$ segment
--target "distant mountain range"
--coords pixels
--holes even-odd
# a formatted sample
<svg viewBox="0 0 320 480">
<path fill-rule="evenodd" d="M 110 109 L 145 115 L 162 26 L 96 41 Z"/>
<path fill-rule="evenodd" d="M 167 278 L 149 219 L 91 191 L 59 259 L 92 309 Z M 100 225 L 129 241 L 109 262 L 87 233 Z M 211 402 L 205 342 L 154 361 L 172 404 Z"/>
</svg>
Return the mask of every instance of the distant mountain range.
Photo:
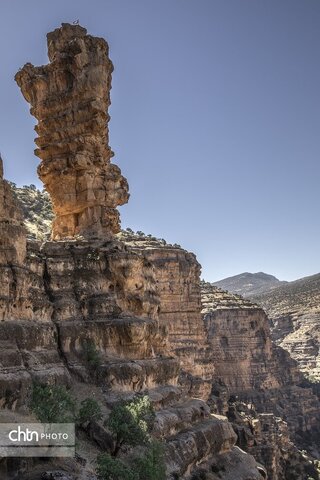
<svg viewBox="0 0 320 480">
<path fill-rule="evenodd" d="M 216 286 L 224 290 L 247 297 L 264 293 L 271 291 L 275 288 L 288 283 L 288 282 L 278 280 L 275 276 L 263 272 L 253 273 L 246 272 L 212 283 Z"/>
</svg>

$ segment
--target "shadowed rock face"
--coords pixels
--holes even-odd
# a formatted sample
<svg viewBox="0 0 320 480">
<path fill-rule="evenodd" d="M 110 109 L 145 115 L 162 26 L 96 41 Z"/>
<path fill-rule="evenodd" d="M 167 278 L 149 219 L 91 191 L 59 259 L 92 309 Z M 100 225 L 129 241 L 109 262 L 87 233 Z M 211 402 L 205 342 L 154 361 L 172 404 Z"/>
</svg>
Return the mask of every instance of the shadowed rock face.
<svg viewBox="0 0 320 480">
<path fill-rule="evenodd" d="M 11 190 L 10 186 L 3 178 L 3 166 L 1 156 L 0 158 L 0 264 L 20 265 L 24 262 L 26 254 L 26 230 L 23 223 L 23 214 L 17 201 Z"/>
<path fill-rule="evenodd" d="M 156 284 L 156 289 L 159 296 L 160 305 L 159 310 L 159 323 L 168 330 L 169 347 L 172 353 L 179 358 L 183 371 L 181 380 L 193 395 L 205 399 L 209 397 L 211 391 L 214 366 L 212 361 L 213 353 L 207 340 L 204 325 L 201 316 L 200 266 L 194 254 L 187 251 L 178 246 L 167 245 L 156 239 L 151 239 L 147 237 L 138 237 L 127 232 L 122 232 L 118 237 L 133 251 L 143 255 L 153 267 Z"/>
<path fill-rule="evenodd" d="M 320 380 L 320 273 L 285 284 L 274 290 L 272 294 L 266 293 L 254 296 L 253 299 L 266 310 L 272 322 L 272 334 L 274 341 L 290 353 L 290 354 L 298 363 L 300 368 L 307 377 L 313 382 L 319 384 Z"/>
<path fill-rule="evenodd" d="M 31 105 L 31 113 L 38 119 L 38 124 L 35 128 L 38 135 L 36 154 L 42 160 L 38 168 L 38 173 L 52 199 L 55 216 L 52 232 L 53 240 L 77 236 L 108 238 L 119 231 L 119 215 L 116 207 L 128 201 L 128 185 L 119 168 L 110 162 L 113 153 L 108 144 L 109 139 L 107 125 L 109 120 L 108 109 L 110 102 L 111 76 L 114 67 L 108 56 L 108 46 L 105 40 L 88 35 L 85 29 L 77 25 L 62 24 L 62 26 L 47 35 L 49 65 L 36 67 L 28 63 L 17 73 L 15 78 L 25 98 Z"/>
<path fill-rule="evenodd" d="M 212 347 L 212 360 L 215 366 L 215 382 L 212 397 L 218 411 L 227 415 L 234 427 L 238 436 L 238 444 L 267 467 L 268 475 L 272 480 L 289 479 L 304 479 L 308 470 L 308 460 L 303 457 L 295 445 L 302 448 L 309 444 L 314 448 L 319 442 L 319 401 L 309 388 L 301 388 L 302 377 L 297 364 L 286 351 L 271 342 L 270 323 L 262 308 L 239 296 L 222 290 L 211 284 L 202 282 L 201 286 L 202 296 L 202 313 L 209 341 Z M 317 472 L 310 477 L 318 478 Z"/>
</svg>

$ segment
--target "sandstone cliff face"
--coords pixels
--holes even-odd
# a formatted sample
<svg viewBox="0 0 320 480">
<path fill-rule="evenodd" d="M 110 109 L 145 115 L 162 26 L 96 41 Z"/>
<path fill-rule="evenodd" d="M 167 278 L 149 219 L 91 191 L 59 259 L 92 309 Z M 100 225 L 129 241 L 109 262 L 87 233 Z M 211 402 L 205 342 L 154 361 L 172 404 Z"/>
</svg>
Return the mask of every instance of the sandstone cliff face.
<svg viewBox="0 0 320 480">
<path fill-rule="evenodd" d="M 119 237 L 128 247 L 144 256 L 152 266 L 155 274 L 156 286 L 160 301 L 159 316 L 159 323 L 167 329 L 169 345 L 172 353 L 180 359 L 184 374 L 181 379 L 194 394 L 202 398 L 207 399 L 211 391 L 212 380 L 214 368 L 210 347 L 206 338 L 205 331 L 201 315 L 200 266 L 196 259 L 195 255 L 184 250 L 180 247 L 165 244 L 158 240 L 132 234 L 123 231 Z"/>
<path fill-rule="evenodd" d="M 320 274 L 309 276 L 293 282 L 290 282 L 274 290 L 272 295 L 267 293 L 256 296 L 256 300 L 267 312 L 272 321 L 272 335 L 276 343 L 283 347 L 298 362 L 300 370 L 314 382 L 320 382 Z"/>
<path fill-rule="evenodd" d="M 0 258 L 0 287 L 1 291 L 0 304 L 0 344 L 1 350 L 0 373 L 0 407 L 14 409 L 23 401 L 33 381 L 47 380 L 68 383 L 69 375 L 57 351 L 56 338 L 56 328 L 51 321 L 52 305 L 45 292 L 43 274 L 43 265 L 37 261 L 32 250 L 27 248 L 26 232 L 23 222 L 22 213 L 8 183 L 2 177 L 2 161 L 1 164 L 0 193 L 0 223 L 1 235 Z"/>
<path fill-rule="evenodd" d="M 235 426 L 240 446 L 251 453 L 267 467 L 270 478 L 276 480 L 284 478 L 304 478 L 309 467 L 308 461 L 303 458 L 292 441 L 301 446 L 309 444 L 316 446 L 319 439 L 319 402 L 310 389 L 297 386 L 302 381 L 302 377 L 295 363 L 284 350 L 271 343 L 269 321 L 263 309 L 243 298 L 221 290 L 210 284 L 202 283 L 203 316 L 209 340 L 212 345 L 215 380 L 212 397 L 214 408 L 228 416 Z M 310 469 L 314 468 L 310 462 Z"/>
<path fill-rule="evenodd" d="M 212 345 L 213 357 L 217 377 L 222 379 L 230 389 L 234 393 L 255 389 L 267 389 L 278 388 L 286 383 L 295 383 L 300 381 L 300 376 L 297 368 L 293 368 L 293 364 L 287 359 L 289 367 L 285 373 L 282 366 L 274 363 L 275 350 L 271 340 L 269 322 L 263 310 L 249 301 L 237 296 L 220 290 L 216 287 L 202 283 L 202 313 L 209 341 Z"/>
<path fill-rule="evenodd" d="M 257 413 L 253 403 L 247 404 L 240 401 L 229 402 L 228 415 L 229 421 L 231 421 L 238 437 L 238 443 L 245 451 L 249 452 L 264 465 L 268 473 L 268 478 L 273 479 L 293 479 L 318 478 L 317 468 L 315 464 L 307 453 L 302 453 L 294 444 L 290 438 L 290 433 L 286 422 L 272 413 Z"/>
<path fill-rule="evenodd" d="M 119 231 L 119 216 L 116 207 L 128 201 L 128 186 L 118 167 L 110 162 L 113 153 L 108 144 L 108 130 L 106 126 L 109 120 L 108 109 L 110 102 L 111 76 L 114 67 L 108 56 L 108 46 L 104 39 L 89 36 L 83 27 L 64 24 L 60 27 L 47 35 L 49 62 L 47 66 L 35 67 L 28 62 L 18 73 L 15 78 L 25 98 L 31 105 L 31 112 L 39 122 L 36 128 L 38 136 L 36 140 L 38 147 L 35 152 L 42 160 L 38 169 L 38 173 L 51 197 L 55 215 L 53 225 L 52 238 L 59 239 L 81 235 L 87 237 L 107 237 Z"/>
</svg>

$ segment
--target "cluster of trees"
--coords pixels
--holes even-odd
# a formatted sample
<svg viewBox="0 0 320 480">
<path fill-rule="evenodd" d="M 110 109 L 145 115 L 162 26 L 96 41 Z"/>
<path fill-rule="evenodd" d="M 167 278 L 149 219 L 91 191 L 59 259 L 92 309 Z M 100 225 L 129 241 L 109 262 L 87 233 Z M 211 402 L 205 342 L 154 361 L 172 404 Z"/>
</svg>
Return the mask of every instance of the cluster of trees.
<svg viewBox="0 0 320 480">
<path fill-rule="evenodd" d="M 167 245 L 167 243 L 165 239 L 155 237 L 150 234 L 146 234 L 142 231 L 138 230 L 140 231 L 135 232 L 130 228 L 126 228 L 125 232 L 126 232 L 132 235 L 136 235 L 139 237 L 143 237 L 148 238 L 151 240 L 156 241 L 162 244 L 163 245 Z M 178 244 L 176 243 L 171 246 L 173 246 L 177 248 L 181 248 L 182 247 Z"/>
<path fill-rule="evenodd" d="M 105 420 L 104 425 L 111 434 L 113 441 L 113 447 L 107 452 L 101 453 L 97 458 L 97 475 L 100 480 L 165 480 L 165 466 L 163 445 L 152 437 L 151 433 L 155 415 L 149 396 L 141 395 L 132 400 L 118 403 Z M 42 423 L 56 423 L 75 422 L 78 428 L 84 428 L 89 422 L 102 420 L 103 416 L 100 405 L 95 399 L 87 398 L 78 406 L 70 391 L 63 386 L 53 385 L 45 385 L 35 384 L 32 391 L 30 405 L 31 410 Z M 89 356 L 95 361 L 95 353 Z"/>
</svg>

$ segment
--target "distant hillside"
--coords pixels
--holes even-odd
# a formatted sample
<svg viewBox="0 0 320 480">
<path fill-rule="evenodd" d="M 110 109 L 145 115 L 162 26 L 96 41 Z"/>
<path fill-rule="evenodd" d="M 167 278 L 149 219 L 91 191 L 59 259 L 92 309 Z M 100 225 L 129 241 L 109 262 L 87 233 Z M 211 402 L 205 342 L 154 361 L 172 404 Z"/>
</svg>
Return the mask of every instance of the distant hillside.
<svg viewBox="0 0 320 480">
<path fill-rule="evenodd" d="M 310 377 L 320 380 L 320 273 L 315 275 L 303 278 L 280 286 L 269 292 L 257 295 L 251 295 L 250 298 L 263 307 L 273 322 L 273 339 L 284 348 L 290 352 L 291 356 L 299 362 L 301 369 Z"/>
<path fill-rule="evenodd" d="M 270 292 L 267 292 L 259 294 L 252 294 L 251 298 L 262 305 L 273 319 L 286 314 L 291 314 L 300 315 L 307 312 L 320 312 L 320 273 L 314 275 L 302 278 L 292 282 L 286 282 Z"/>
<path fill-rule="evenodd" d="M 259 294 L 270 291 L 279 286 L 288 283 L 283 281 L 279 281 L 276 277 L 262 272 L 254 273 L 245 272 L 213 283 L 212 284 L 224 290 L 247 297 L 254 295 Z"/>
<path fill-rule="evenodd" d="M 11 186 L 16 196 L 20 203 L 25 219 L 25 224 L 30 238 L 44 240 L 48 238 L 50 234 L 51 225 L 53 217 L 52 206 L 50 198 L 48 194 L 45 190 L 39 191 L 35 185 L 26 185 L 22 187 L 17 187 L 17 185 L 12 182 L 8 182 Z"/>
</svg>

